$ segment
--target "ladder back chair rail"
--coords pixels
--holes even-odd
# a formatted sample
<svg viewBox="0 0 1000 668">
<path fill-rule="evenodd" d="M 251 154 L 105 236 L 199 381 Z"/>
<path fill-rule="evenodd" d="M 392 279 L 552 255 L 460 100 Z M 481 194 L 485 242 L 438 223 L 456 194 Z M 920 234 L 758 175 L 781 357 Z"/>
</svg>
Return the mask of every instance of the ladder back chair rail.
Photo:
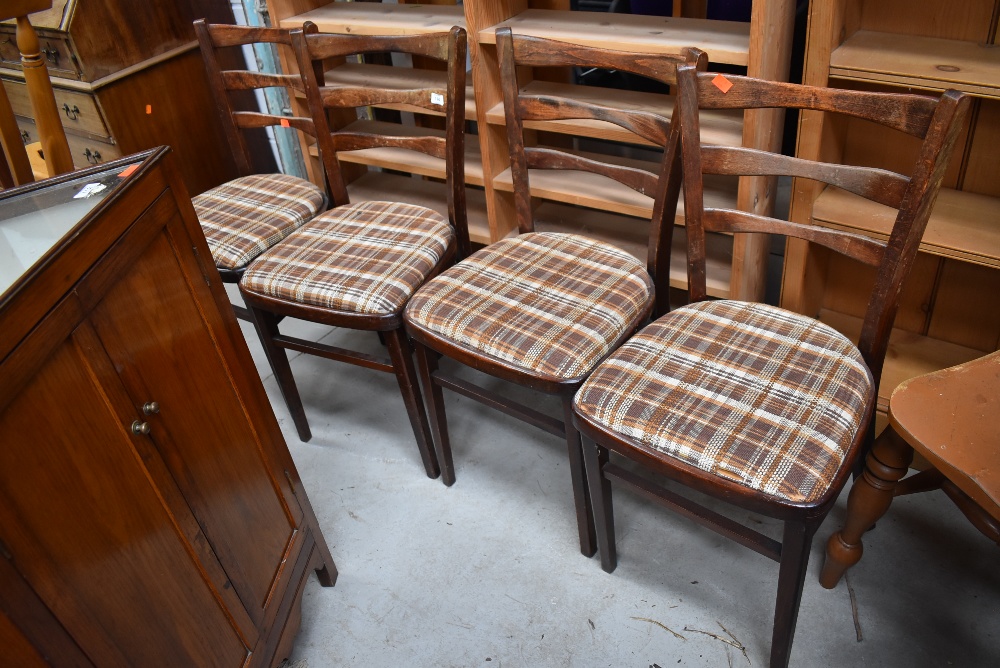
<svg viewBox="0 0 1000 668">
<path fill-rule="evenodd" d="M 308 441 L 312 435 L 286 351 L 294 350 L 395 375 L 426 474 L 434 479 L 439 473 L 411 348 L 403 327 L 402 311 L 414 290 L 468 250 L 463 167 L 466 35 L 463 29 L 417 36 L 364 36 L 319 34 L 315 25 L 307 22 L 301 30 L 292 31 L 291 40 L 334 207 L 294 232 L 251 264 L 239 284 L 301 440 Z M 418 150 L 447 161 L 448 219 L 425 206 L 398 201 L 349 202 L 347 186 L 349 178 L 338 159 L 338 152 L 390 146 Z M 446 87 L 400 91 L 375 84 L 326 86 L 324 68 L 342 64 L 348 56 L 391 52 L 427 57 L 448 62 Z M 346 328 L 377 332 L 388 350 L 389 359 L 281 333 L 277 320 L 285 316 Z M 446 112 L 446 137 L 423 137 L 415 142 L 405 126 L 359 121 L 360 110 L 371 105 L 401 103 L 423 103 Z M 386 130 L 387 134 L 354 131 L 358 126 Z"/>
<path fill-rule="evenodd" d="M 654 281 L 656 296 L 655 314 L 663 313 L 668 308 L 670 247 L 681 181 L 679 131 L 671 118 L 646 110 L 625 110 L 563 96 L 530 94 L 520 90 L 517 74 L 518 67 L 568 66 L 619 70 L 671 86 L 676 84 L 678 67 L 688 62 L 701 71 L 707 67 L 707 54 L 695 48 L 685 48 L 673 56 L 625 52 L 561 43 L 524 35 L 514 35 L 508 27 L 496 31 L 508 142 L 510 149 L 515 211 L 520 233 L 534 232 L 528 169 L 578 170 L 602 175 L 653 199 L 647 262 L 647 269 Z M 663 148 L 659 174 L 554 148 L 525 145 L 525 121 L 599 120 L 619 126 Z"/>
<path fill-rule="evenodd" d="M 689 304 L 655 321 L 602 363 L 578 392 L 574 406 L 576 425 L 588 441 L 584 450 L 603 568 L 610 573 L 617 565 L 611 483 L 612 479 L 776 561 L 779 571 L 770 661 L 772 668 L 787 667 L 812 537 L 842 489 L 869 434 L 885 348 L 900 288 L 909 270 L 969 104 L 969 98 L 950 90 L 937 99 L 910 95 L 831 90 L 725 75 L 732 87 L 715 85 L 716 76 L 684 65 L 678 69 L 678 99 L 674 118 L 680 129 L 688 248 Z M 706 298 L 705 231 L 729 233 L 776 233 L 810 240 L 876 268 L 876 281 L 859 346 L 814 319 L 770 306 Z M 810 109 L 861 117 L 923 139 L 920 152 L 910 176 L 862 167 L 815 162 L 753 149 L 701 144 L 699 110 L 749 108 Z M 804 178 L 839 187 L 900 209 L 888 243 L 855 234 L 729 209 L 704 207 L 703 174 Z M 741 508 L 784 521 L 781 543 L 636 472 L 635 466 Z M 612 451 L 634 463 L 631 467 L 609 457 Z"/>
<path fill-rule="evenodd" d="M 670 235 L 680 187 L 680 173 L 668 168 L 679 161 L 679 135 L 668 117 L 648 112 L 630 112 L 555 96 L 534 96 L 520 92 L 516 76 L 519 66 L 554 67 L 580 66 L 623 69 L 671 84 L 675 82 L 677 65 L 693 62 L 703 69 L 708 64 L 702 51 L 687 49 L 682 54 L 649 56 L 517 35 L 504 28 L 496 32 L 516 205 L 520 236 L 500 241 L 455 266 L 420 289 L 406 311 L 407 327 L 414 340 L 444 484 L 455 483 L 455 472 L 441 388 L 447 388 L 563 438 L 567 445 L 581 553 L 592 555 L 596 548 L 579 438 L 571 419 L 572 394 L 597 362 L 649 318 L 654 306 L 652 278 L 643 263 L 613 246 L 570 234 L 534 233 L 527 169 L 581 170 L 606 176 L 655 198 L 656 211 L 649 239 L 650 246 L 666 243 L 667 248 L 659 257 L 669 258 Z M 524 119 L 589 118 L 604 120 L 654 139 L 666 149 L 658 174 L 629 169 L 549 148 L 525 147 Z M 437 369 L 441 355 L 515 384 L 562 398 L 563 415 L 555 418 Z M 572 334 L 578 330 L 594 334 L 584 341 L 575 341 Z M 565 257 L 565 267 L 552 268 Z"/>
<path fill-rule="evenodd" d="M 859 347 L 878 385 L 901 285 L 910 270 L 970 102 L 966 95 L 948 90 L 940 98 L 894 93 L 880 93 L 818 88 L 728 76 L 734 87 L 724 94 L 713 82 L 715 75 L 687 70 L 680 74 L 680 86 L 697 92 L 680 98 L 684 141 L 694 147 L 698 137 L 698 109 L 766 108 L 779 106 L 841 114 L 861 118 L 923 139 L 913 172 L 907 176 L 881 169 L 810 161 L 746 148 L 708 146 L 684 152 L 685 173 L 799 177 L 823 182 L 899 210 L 888 242 L 855 233 L 760 216 L 736 210 L 704 209 L 700 178 L 693 180 L 685 196 L 689 236 L 689 270 L 691 282 L 691 301 L 706 299 L 704 241 L 704 231 L 777 233 L 809 240 L 877 268 L 876 284 L 866 310 Z"/>
<path fill-rule="evenodd" d="M 336 35 L 319 34 L 316 25 L 307 21 L 301 32 L 295 31 L 294 46 L 312 117 L 318 126 L 320 152 L 334 204 L 339 206 L 348 202 L 347 185 L 338 156 L 339 152 L 385 147 L 400 148 L 421 152 L 445 160 L 449 220 L 457 236 L 459 257 L 466 257 L 471 250 L 468 232 L 464 181 L 465 139 L 465 96 L 467 36 L 464 30 L 455 26 L 447 33 L 384 36 Z M 424 57 L 447 63 L 447 88 L 417 87 L 406 89 L 340 85 L 326 87 L 324 79 L 325 63 L 354 55 L 378 54 L 392 52 Z M 440 112 L 443 103 L 446 118 L 445 137 L 390 135 L 333 126 L 329 121 L 332 112 L 378 105 L 405 104 Z"/>
</svg>

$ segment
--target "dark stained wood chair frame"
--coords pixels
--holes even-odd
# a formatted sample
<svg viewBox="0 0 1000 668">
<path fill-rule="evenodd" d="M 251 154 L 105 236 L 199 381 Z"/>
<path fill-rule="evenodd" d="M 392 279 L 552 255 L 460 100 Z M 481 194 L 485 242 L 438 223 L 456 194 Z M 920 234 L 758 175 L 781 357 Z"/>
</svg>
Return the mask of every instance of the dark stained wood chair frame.
<svg viewBox="0 0 1000 668">
<path fill-rule="evenodd" d="M 734 87 L 725 94 L 711 82 L 716 75 L 684 67 L 678 71 L 679 91 L 677 107 L 680 116 L 688 253 L 689 301 L 706 300 L 704 232 L 784 234 L 818 243 L 877 269 L 877 278 L 864 320 L 859 349 L 873 377 L 875 389 L 869 398 L 863 422 L 829 490 L 813 503 L 787 502 L 713 475 L 576 416 L 576 424 L 587 442 L 584 449 L 603 569 L 610 573 L 617 565 L 610 479 L 780 563 L 770 662 L 771 668 L 787 666 L 812 538 L 841 491 L 866 443 L 870 441 L 875 398 L 900 291 L 910 270 L 970 101 L 965 95 L 949 90 L 938 99 L 913 95 L 860 92 L 809 87 L 728 76 Z M 700 145 L 698 109 L 796 108 L 838 113 L 867 119 L 924 140 L 910 178 L 884 170 L 816 162 L 750 149 Z M 826 183 L 899 209 L 889 242 L 809 224 L 801 224 L 734 210 L 704 208 L 702 174 L 799 177 Z M 609 460 L 610 449 L 643 469 L 749 511 L 784 521 L 781 543 L 666 488 L 630 467 Z"/>
<path fill-rule="evenodd" d="M 303 91 L 302 79 L 295 75 L 265 73 L 242 70 L 223 69 L 219 59 L 219 50 L 259 43 L 280 44 L 292 48 L 291 35 L 288 29 L 261 27 L 250 27 L 221 24 L 208 24 L 200 18 L 194 24 L 210 85 L 216 102 L 223 128 L 232 151 L 239 176 L 248 176 L 254 174 L 252 154 L 243 131 L 278 126 L 294 128 L 313 138 L 319 138 L 312 118 L 274 115 L 257 111 L 245 111 L 234 108 L 231 94 L 270 87 L 281 87 L 299 92 Z M 225 283 L 238 283 L 246 267 L 234 269 L 216 267 Z M 237 317 L 252 323 L 248 309 L 238 305 L 232 305 Z M 326 200 L 321 207 L 323 211 L 329 202 L 329 192 L 324 183 Z"/>
<path fill-rule="evenodd" d="M 364 36 L 317 34 L 317 27 L 308 21 L 301 31 L 293 31 L 292 40 L 312 117 L 318 131 L 320 153 L 334 209 L 350 203 L 346 180 L 336 153 L 375 147 L 397 147 L 423 152 L 446 161 L 449 221 L 456 236 L 428 278 L 436 274 L 469 251 L 464 182 L 464 112 L 466 45 L 466 31 L 457 27 L 446 33 L 403 36 Z M 396 375 L 427 475 L 433 479 L 440 475 L 409 342 L 403 327 L 402 310 L 386 315 L 368 315 L 315 307 L 243 292 L 243 294 L 301 439 L 308 442 L 311 433 L 285 351 L 289 349 Z M 409 89 L 324 85 L 324 67 L 351 55 L 387 52 L 405 53 L 448 63 L 447 88 Z M 330 117 L 343 119 L 345 110 L 355 119 L 358 108 L 378 105 L 397 104 L 416 105 L 437 111 L 441 106 L 431 103 L 431 95 L 445 95 L 446 136 L 392 136 L 331 129 Z M 277 327 L 281 315 L 339 327 L 379 332 L 389 350 L 390 360 L 282 334 Z"/>
<path fill-rule="evenodd" d="M 666 117 L 643 111 L 624 111 L 556 96 L 523 94 L 519 90 L 516 74 L 517 67 L 594 67 L 622 70 L 673 85 L 677 67 L 684 63 L 698 63 L 702 70 L 708 65 L 704 52 L 689 48 L 679 55 L 650 55 L 594 48 L 512 34 L 509 28 L 496 31 L 518 224 L 521 234 L 534 231 L 527 169 L 570 169 L 602 174 L 640 192 L 655 193 L 649 243 L 649 270 L 655 286 L 666 294 L 669 276 L 669 231 L 675 214 L 680 185 L 679 169 L 669 170 L 666 166 L 679 160 L 679 152 L 665 150 L 659 174 L 585 158 L 559 150 L 524 146 L 524 120 L 595 119 L 614 123 L 664 147 L 677 146 L 676 129 Z M 590 557 L 596 550 L 592 511 L 587 493 L 580 439 L 571 419 L 572 398 L 586 376 L 563 380 L 529 372 L 503 361 L 470 351 L 410 323 L 407 328 L 413 339 L 445 485 L 455 483 L 455 472 L 442 391 L 444 387 L 567 440 L 581 553 Z M 557 419 L 438 369 L 441 355 L 488 374 L 540 392 L 562 397 L 563 419 Z M 615 347 L 647 320 L 654 307 L 652 299 L 631 330 L 620 338 Z"/>
</svg>

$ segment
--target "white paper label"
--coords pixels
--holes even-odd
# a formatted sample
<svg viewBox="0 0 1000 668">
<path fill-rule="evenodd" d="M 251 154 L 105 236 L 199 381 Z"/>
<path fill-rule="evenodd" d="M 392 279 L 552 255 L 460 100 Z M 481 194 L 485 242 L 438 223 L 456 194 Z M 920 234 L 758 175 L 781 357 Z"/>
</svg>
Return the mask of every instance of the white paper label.
<svg viewBox="0 0 1000 668">
<path fill-rule="evenodd" d="M 98 193 L 107 188 L 106 185 L 98 183 L 94 183 L 84 186 L 74 197 L 75 199 L 86 198 Z"/>
<path fill-rule="evenodd" d="M 440 94 L 436 93 L 431 93 L 431 103 L 442 106 L 444 105 L 444 96 Z"/>
</svg>

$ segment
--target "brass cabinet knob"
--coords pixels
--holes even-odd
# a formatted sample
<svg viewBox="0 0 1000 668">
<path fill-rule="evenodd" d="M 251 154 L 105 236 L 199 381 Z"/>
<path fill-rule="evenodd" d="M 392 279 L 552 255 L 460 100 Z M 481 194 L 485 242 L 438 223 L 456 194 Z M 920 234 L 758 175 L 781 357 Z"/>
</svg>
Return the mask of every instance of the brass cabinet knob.
<svg viewBox="0 0 1000 668">
<path fill-rule="evenodd" d="M 134 435 L 148 435 L 151 430 L 149 423 L 136 420 L 131 424 L 131 430 Z"/>
<path fill-rule="evenodd" d="M 142 410 L 145 415 L 151 415 L 160 413 L 160 407 L 157 401 L 146 402 L 142 407 Z"/>
</svg>

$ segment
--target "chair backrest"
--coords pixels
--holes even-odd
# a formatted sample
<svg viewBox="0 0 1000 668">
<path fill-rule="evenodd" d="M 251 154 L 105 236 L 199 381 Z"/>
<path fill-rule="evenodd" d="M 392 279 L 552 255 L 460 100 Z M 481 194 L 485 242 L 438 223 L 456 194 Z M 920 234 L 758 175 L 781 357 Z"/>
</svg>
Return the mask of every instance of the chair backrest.
<svg viewBox="0 0 1000 668">
<path fill-rule="evenodd" d="M 460 258 L 470 253 L 465 197 L 465 95 L 466 31 L 455 26 L 448 32 L 417 35 L 364 36 L 336 34 L 318 34 L 316 26 L 308 21 L 301 31 L 293 31 L 293 44 L 311 112 L 318 131 L 320 151 L 332 199 L 336 207 L 348 203 L 347 181 L 339 156 L 340 152 L 390 148 L 421 152 L 445 162 L 449 220 L 455 230 Z M 445 80 L 426 87 L 427 77 L 414 77 L 411 85 L 387 84 L 381 87 L 375 80 L 339 82 L 327 85 L 325 68 L 349 56 L 391 53 L 427 58 L 448 64 Z M 374 123 L 358 118 L 358 110 L 379 105 L 391 105 L 396 108 L 417 108 L 445 115 L 445 136 L 397 124 Z M 349 123 L 342 123 L 344 109 L 350 112 Z"/>
<path fill-rule="evenodd" d="M 657 293 L 667 294 L 669 282 L 670 238 L 681 182 L 679 159 L 679 133 L 668 107 L 661 113 L 645 110 L 616 108 L 598 103 L 555 94 L 533 94 L 521 89 L 517 77 L 517 67 L 580 67 L 622 71 L 669 85 L 675 85 L 678 67 L 686 64 L 702 71 L 708 66 L 706 53 L 690 47 L 677 54 L 652 54 L 610 50 L 515 34 L 507 27 L 496 31 L 515 203 L 519 231 L 523 233 L 534 231 L 528 169 L 576 170 L 602 175 L 653 199 L 647 262 Z M 603 121 L 618 126 L 665 150 L 657 173 L 616 163 L 595 154 L 585 156 L 566 148 L 527 146 L 524 139 L 525 122 L 581 119 Z"/>
<path fill-rule="evenodd" d="M 867 308 L 858 346 L 875 379 L 879 381 L 900 291 L 910 270 L 971 99 L 955 91 L 947 91 L 939 98 L 897 93 L 883 93 L 821 88 L 726 75 L 729 86 L 714 75 L 683 66 L 678 73 L 678 108 L 680 118 L 688 251 L 689 300 L 706 300 L 705 232 L 781 234 L 815 242 L 876 269 L 876 281 Z M 882 169 L 807 160 L 754 149 L 701 144 L 698 110 L 776 108 L 814 110 L 862 118 L 922 139 L 922 144 L 912 173 L 908 176 Z M 806 178 L 833 186 L 899 210 L 888 242 L 810 223 L 793 222 L 732 209 L 704 208 L 702 175 L 715 174 Z"/>
<path fill-rule="evenodd" d="M 249 91 L 273 87 L 284 87 L 291 95 L 303 89 L 301 78 L 295 75 L 258 72 L 241 69 L 223 69 L 219 55 L 226 49 L 264 43 L 291 46 L 290 31 L 281 28 L 251 27 L 217 24 L 206 24 L 202 18 L 194 22 L 195 30 L 225 133 L 241 176 L 253 174 L 253 159 L 243 130 L 277 126 L 293 128 L 315 138 L 317 133 L 313 120 L 305 117 L 281 116 L 262 112 L 236 109 L 230 92 Z"/>
</svg>

